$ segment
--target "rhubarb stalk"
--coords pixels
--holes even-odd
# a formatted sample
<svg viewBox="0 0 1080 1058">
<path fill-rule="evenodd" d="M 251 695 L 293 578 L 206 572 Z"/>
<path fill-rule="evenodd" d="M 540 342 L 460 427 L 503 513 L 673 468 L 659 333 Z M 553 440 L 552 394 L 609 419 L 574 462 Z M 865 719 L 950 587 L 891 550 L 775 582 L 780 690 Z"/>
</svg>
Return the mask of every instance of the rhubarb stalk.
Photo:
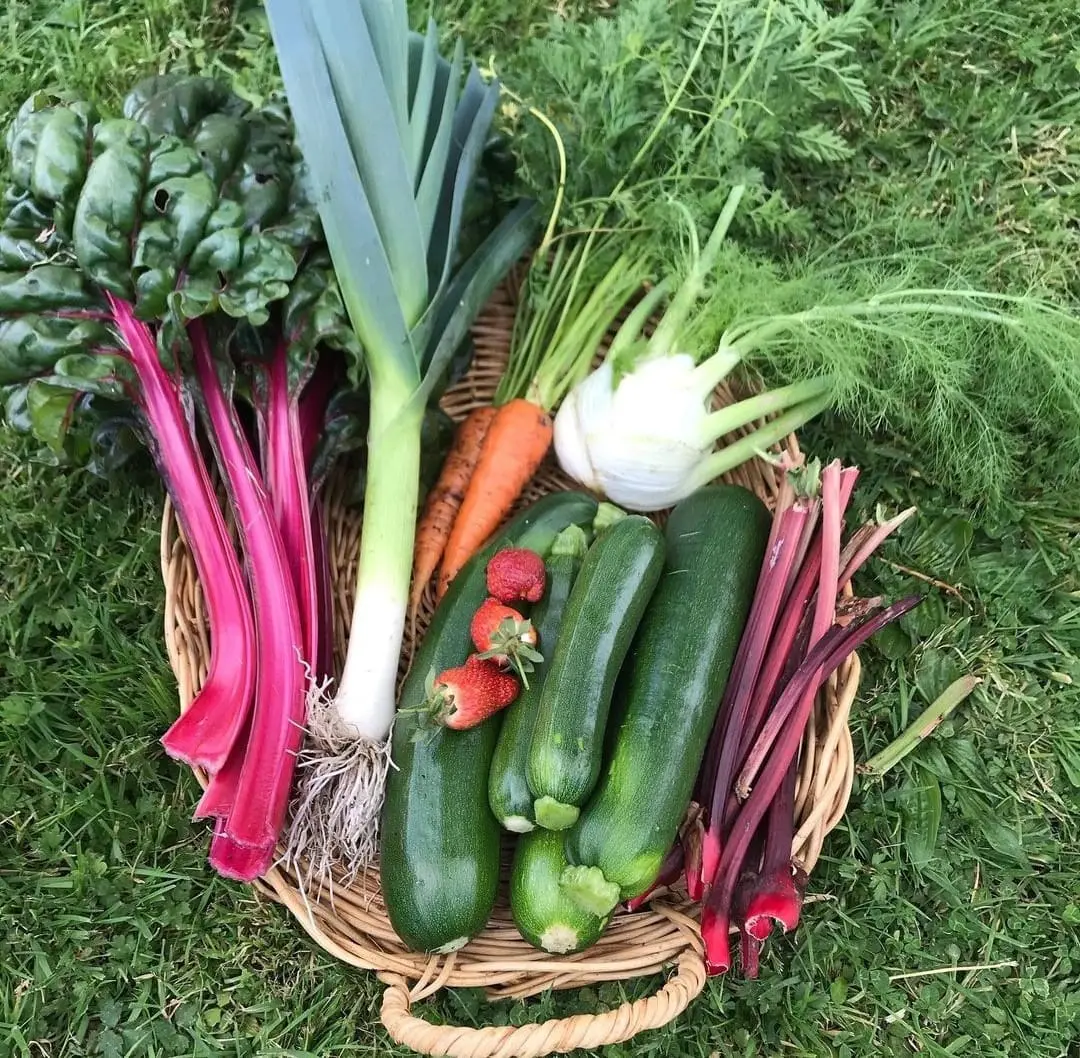
<svg viewBox="0 0 1080 1058">
<path fill-rule="evenodd" d="M 722 821 L 731 780 L 738 762 L 737 751 L 753 691 L 763 661 L 769 638 L 788 585 L 788 581 L 807 521 L 810 504 L 805 496 L 778 515 L 781 523 L 771 549 L 767 555 L 746 627 L 751 634 L 744 633 L 738 654 L 743 655 L 738 681 L 729 681 L 720 712 L 724 719 L 723 739 L 711 792 L 708 824 L 702 845 L 702 876 L 707 890 L 720 862 Z"/>
<path fill-rule="evenodd" d="M 742 807 L 732 828 L 702 914 L 701 928 L 705 945 L 707 970 L 712 975 L 726 972 L 731 964 L 729 933 L 732 898 L 749 845 L 775 797 L 798 750 L 814 699 L 813 694 L 848 656 L 879 630 L 909 611 L 922 600 L 914 595 L 872 614 L 859 618 L 847 627 L 834 626 L 810 652 L 778 700 L 777 708 L 789 709 L 798 706 L 770 752 L 767 763 Z"/>
</svg>

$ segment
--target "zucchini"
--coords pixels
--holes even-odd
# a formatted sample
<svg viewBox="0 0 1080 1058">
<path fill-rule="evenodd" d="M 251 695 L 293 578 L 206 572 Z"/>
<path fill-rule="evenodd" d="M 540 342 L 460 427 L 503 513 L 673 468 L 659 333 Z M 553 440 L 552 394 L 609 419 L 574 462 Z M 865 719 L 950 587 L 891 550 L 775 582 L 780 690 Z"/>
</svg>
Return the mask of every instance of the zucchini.
<svg viewBox="0 0 1080 1058">
<path fill-rule="evenodd" d="M 418 951 L 451 951 L 461 946 L 487 923 L 494 903 L 499 873 L 500 829 L 487 804 L 486 780 L 502 716 L 497 716 L 471 730 L 461 732 L 440 728 L 433 733 L 419 732 L 420 714 L 412 711 L 424 701 L 428 682 L 444 669 L 461 664 L 471 651 L 469 628 L 473 614 L 486 596 L 485 572 L 488 558 L 503 546 L 527 547 L 544 554 L 567 525 L 590 526 L 597 502 L 580 492 L 548 495 L 515 517 L 455 578 L 439 606 L 402 687 L 392 739 L 392 767 L 389 772 L 380 830 L 380 869 L 382 893 L 391 924 L 406 946 Z"/>
<path fill-rule="evenodd" d="M 510 905 L 513 918 L 522 937 L 535 947 L 552 954 L 566 954 L 580 951 L 594 943 L 606 928 L 610 915 L 595 915 L 582 909 L 561 891 L 559 883 L 561 875 L 567 864 L 562 833 L 539 829 L 520 837 L 515 850 L 510 885 Z"/>
<path fill-rule="evenodd" d="M 570 592 L 588 545 L 588 538 L 582 529 L 573 525 L 558 536 L 546 563 L 547 589 L 544 597 L 534 608 L 530 616 L 538 633 L 540 651 L 545 660 L 536 664 L 527 688 L 523 688 L 517 700 L 506 712 L 489 773 L 488 796 L 492 811 L 504 828 L 512 832 L 523 833 L 533 830 L 532 797 L 526 778 L 526 765 L 531 735 L 550 656 L 556 642 Z"/>
<path fill-rule="evenodd" d="M 614 683 L 638 625 L 659 579 L 664 559 L 663 536 L 654 524 L 642 515 L 629 515 L 604 530 L 588 551 L 573 587 L 542 690 L 527 760 L 527 780 L 534 797 L 534 819 L 545 829 L 560 830 L 572 826 L 598 779 L 603 758 L 604 736 Z"/>
<path fill-rule="evenodd" d="M 604 775 L 565 845 L 571 866 L 564 874 L 563 889 L 583 906 L 599 913 L 645 892 L 655 879 L 684 815 L 751 606 L 772 522 L 764 505 L 748 489 L 719 484 L 698 490 L 676 506 L 667 523 L 665 573 L 634 639 L 630 661 L 616 688 L 618 719 L 613 725 L 614 739 Z"/>
</svg>

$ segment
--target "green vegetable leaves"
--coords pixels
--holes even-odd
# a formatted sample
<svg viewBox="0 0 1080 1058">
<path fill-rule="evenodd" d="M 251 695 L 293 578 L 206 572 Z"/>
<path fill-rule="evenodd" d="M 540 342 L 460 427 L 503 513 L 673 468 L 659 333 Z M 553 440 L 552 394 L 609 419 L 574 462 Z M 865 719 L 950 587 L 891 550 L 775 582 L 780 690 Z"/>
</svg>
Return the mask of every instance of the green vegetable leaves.
<svg viewBox="0 0 1080 1058">
<path fill-rule="evenodd" d="M 206 78 L 172 75 L 140 82 L 124 101 L 124 117 L 100 117 L 88 104 L 40 93 L 24 102 L 7 132 L 12 182 L 4 193 L 0 233 L 0 384 L 24 389 L 8 395 L 9 404 L 55 452 L 62 452 L 73 414 L 87 405 L 86 397 L 124 399 L 122 349 L 111 325 L 108 295 L 133 304 L 140 320 L 159 324 L 159 354 L 169 360 L 179 324 L 218 311 L 258 326 L 267 321 L 271 304 L 287 295 L 301 253 L 319 233 L 316 212 L 302 183 L 290 125 L 279 107 L 255 111 L 219 83 Z"/>
<path fill-rule="evenodd" d="M 940 786 L 936 777 L 926 769 L 918 769 L 916 780 L 901 791 L 900 802 L 903 820 L 904 843 L 911 863 L 917 867 L 925 867 L 933 859 L 942 817 L 942 798 Z"/>
</svg>

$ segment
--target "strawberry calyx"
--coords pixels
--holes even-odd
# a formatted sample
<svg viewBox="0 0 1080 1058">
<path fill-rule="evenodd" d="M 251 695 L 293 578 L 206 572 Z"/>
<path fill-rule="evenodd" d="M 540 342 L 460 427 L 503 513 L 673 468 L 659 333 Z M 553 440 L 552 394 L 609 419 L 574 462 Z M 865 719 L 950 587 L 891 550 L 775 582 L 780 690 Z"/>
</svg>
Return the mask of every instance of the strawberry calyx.
<svg viewBox="0 0 1080 1058">
<path fill-rule="evenodd" d="M 471 624 L 470 633 L 479 658 L 492 661 L 502 669 L 513 671 L 521 680 L 524 686 L 528 687 L 528 674 L 544 659 L 538 648 L 538 633 L 533 623 L 516 610 L 500 602 L 495 597 L 490 597 L 477 609 Z"/>
<path fill-rule="evenodd" d="M 473 654 L 461 665 L 428 677 L 425 699 L 417 707 L 401 711 L 418 715 L 418 722 L 412 736 L 414 742 L 425 740 L 442 728 L 465 730 L 476 726 L 514 701 L 521 689 L 517 679 L 492 661 Z"/>
</svg>

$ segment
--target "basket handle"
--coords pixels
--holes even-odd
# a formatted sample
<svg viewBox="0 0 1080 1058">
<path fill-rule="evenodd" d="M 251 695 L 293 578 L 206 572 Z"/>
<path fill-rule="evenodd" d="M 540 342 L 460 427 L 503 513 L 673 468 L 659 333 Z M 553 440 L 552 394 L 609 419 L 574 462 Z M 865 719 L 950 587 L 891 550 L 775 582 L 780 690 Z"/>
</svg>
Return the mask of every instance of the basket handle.
<svg viewBox="0 0 1080 1058">
<path fill-rule="evenodd" d="M 706 976 L 702 955 L 690 947 L 680 954 L 676 972 L 657 993 L 598 1015 L 577 1015 L 536 1024 L 474 1028 L 434 1024 L 413 1015 L 410 1010 L 412 998 L 407 981 L 399 975 L 379 974 L 380 979 L 388 986 L 382 999 L 381 1022 L 393 1040 L 423 1054 L 453 1058 L 534 1058 L 583 1048 L 589 1050 L 627 1040 L 642 1031 L 664 1026 L 678 1016 L 704 988 Z"/>
</svg>

